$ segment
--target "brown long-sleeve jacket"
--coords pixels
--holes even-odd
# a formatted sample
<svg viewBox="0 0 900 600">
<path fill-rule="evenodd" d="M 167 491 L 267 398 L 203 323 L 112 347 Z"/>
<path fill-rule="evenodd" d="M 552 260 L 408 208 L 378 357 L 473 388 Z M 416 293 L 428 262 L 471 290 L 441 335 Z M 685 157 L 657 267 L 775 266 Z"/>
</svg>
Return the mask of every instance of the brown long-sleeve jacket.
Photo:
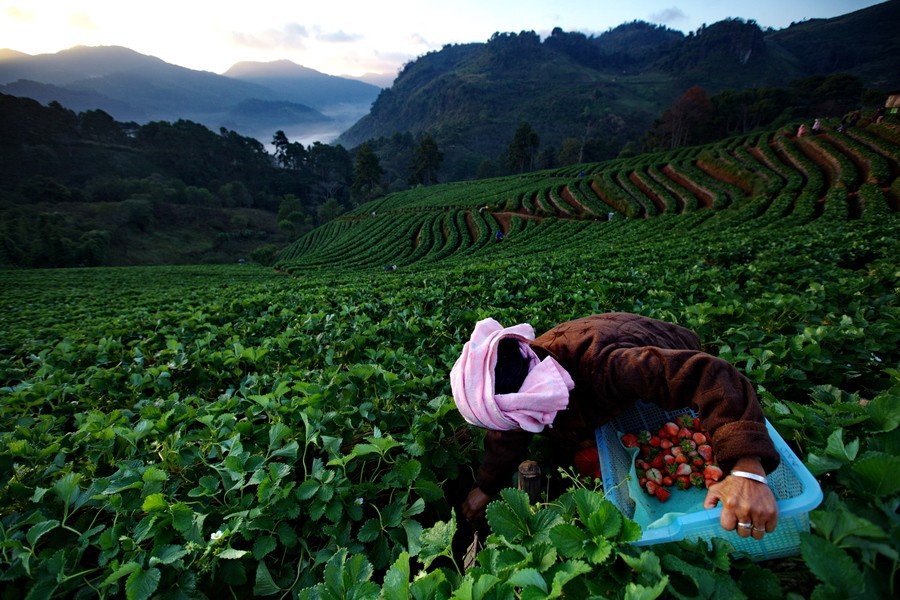
<svg viewBox="0 0 900 600">
<path fill-rule="evenodd" d="M 570 392 L 569 404 L 541 434 L 573 447 L 580 441 L 593 438 L 595 429 L 620 414 L 638 399 L 656 403 L 666 410 L 691 406 L 697 413 L 712 442 L 716 460 L 726 474 L 739 458 L 754 456 L 760 459 L 767 473 L 778 467 L 780 458 L 766 430 L 763 412 L 750 382 L 728 362 L 701 351 L 699 337 L 689 330 L 674 324 L 629 313 L 608 313 L 581 318 L 555 326 L 530 344 L 539 357 L 553 356 L 573 378 L 576 387 Z M 525 457 L 532 434 L 521 430 L 503 431 L 488 430 L 484 442 L 484 456 L 476 476 L 476 483 L 487 495 L 494 495 L 509 483 L 516 468 Z"/>
</svg>

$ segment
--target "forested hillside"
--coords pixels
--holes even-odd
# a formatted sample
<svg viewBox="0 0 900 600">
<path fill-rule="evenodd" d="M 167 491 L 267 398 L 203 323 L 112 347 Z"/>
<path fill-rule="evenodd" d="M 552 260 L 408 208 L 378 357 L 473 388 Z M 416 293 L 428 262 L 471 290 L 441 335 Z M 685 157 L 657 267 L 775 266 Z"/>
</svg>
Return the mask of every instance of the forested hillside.
<svg viewBox="0 0 900 600">
<path fill-rule="evenodd" d="M 642 141 L 648 129 L 692 87 L 700 86 L 717 112 L 708 120 L 714 137 L 690 141 L 698 144 L 736 132 L 725 127 L 748 112 L 756 112 L 756 123 L 774 127 L 798 118 L 838 117 L 850 109 L 882 105 L 888 92 L 900 87 L 900 43 L 888 25 L 900 22 L 900 3 L 887 2 L 834 19 L 806 21 L 778 31 L 761 29 L 757 23 L 736 18 L 711 24 L 687 35 L 643 22 L 628 23 L 596 36 L 556 29 L 544 41 L 533 31 L 494 34 L 486 43 L 449 45 L 407 64 L 389 89 L 383 90 L 367 115 L 336 140 L 351 148 L 366 141 L 385 162 L 397 154 L 398 135 L 430 133 L 446 156 L 441 175 L 448 181 L 510 173 L 506 152 L 517 127 L 527 122 L 539 139 L 533 155 L 537 168 L 615 158 L 622 152 L 639 152 L 655 149 Z M 840 84 L 841 77 L 824 86 L 822 81 L 839 74 L 852 82 L 848 88 Z M 756 125 L 744 120 L 747 132 Z M 840 102 L 828 104 L 834 96 L 841 96 Z M 789 97 L 772 101 L 779 94 Z"/>
<path fill-rule="evenodd" d="M 272 154 L 258 141 L 223 128 L 218 134 L 192 121 L 137 123 L 119 123 L 101 109 L 76 113 L 54 102 L 44 107 L 32 99 L 0 96 L 0 265 L 30 267 L 163 264 L 265 260 L 298 235 L 352 207 L 353 157 L 344 147 L 314 144 L 307 149 L 283 135 L 274 137 Z"/>
</svg>

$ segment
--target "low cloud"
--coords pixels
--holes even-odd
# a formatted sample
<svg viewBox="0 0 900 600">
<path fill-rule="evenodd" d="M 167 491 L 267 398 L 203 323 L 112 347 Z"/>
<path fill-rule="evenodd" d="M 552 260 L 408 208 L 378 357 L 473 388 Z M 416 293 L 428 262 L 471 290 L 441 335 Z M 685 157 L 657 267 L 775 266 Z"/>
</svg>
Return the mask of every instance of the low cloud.
<svg viewBox="0 0 900 600">
<path fill-rule="evenodd" d="M 232 32 L 232 38 L 237 45 L 254 49 L 270 49 L 281 48 L 295 50 L 301 50 L 306 48 L 310 34 L 306 27 L 297 23 L 289 23 L 280 30 L 273 29 L 254 33 Z"/>
<path fill-rule="evenodd" d="M 30 22 L 34 20 L 34 14 L 31 12 L 21 8 L 14 6 L 10 6 L 5 11 L 7 15 L 13 20 L 21 22 Z"/>
<path fill-rule="evenodd" d="M 671 24 L 688 19 L 687 16 L 679 7 L 673 7 L 659 11 L 650 15 L 649 20 L 652 22 L 662 24 Z"/>
<path fill-rule="evenodd" d="M 68 16 L 68 23 L 75 28 L 85 30 L 92 30 L 96 29 L 96 25 L 89 15 L 82 13 L 73 13 Z"/>
<path fill-rule="evenodd" d="M 364 36 L 356 34 L 349 34 L 342 31 L 337 31 L 335 32 L 318 34 L 317 39 L 324 42 L 333 43 L 349 43 L 362 40 Z"/>
</svg>

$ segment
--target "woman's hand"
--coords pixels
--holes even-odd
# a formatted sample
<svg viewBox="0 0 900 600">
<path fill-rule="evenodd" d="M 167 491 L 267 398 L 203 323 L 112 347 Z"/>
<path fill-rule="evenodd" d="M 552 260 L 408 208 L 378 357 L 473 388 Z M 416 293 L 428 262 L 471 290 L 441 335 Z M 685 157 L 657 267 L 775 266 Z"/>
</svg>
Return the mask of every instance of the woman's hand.
<svg viewBox="0 0 900 600">
<path fill-rule="evenodd" d="M 772 533 L 777 526 L 778 512 L 776 501 L 768 485 L 749 479 L 730 475 L 721 482 L 710 486 L 704 504 L 705 509 L 714 508 L 721 500 L 722 504 L 720 523 L 725 530 L 737 530 L 739 537 L 752 537 L 759 540 L 767 533 Z M 732 470 L 744 471 L 761 475 L 766 475 L 759 460 L 753 457 L 739 459 Z"/>
<path fill-rule="evenodd" d="M 492 497 L 484 493 L 481 489 L 476 487 L 468 495 L 462 506 L 462 512 L 464 517 L 470 522 L 474 521 L 484 515 L 486 508 Z"/>
</svg>

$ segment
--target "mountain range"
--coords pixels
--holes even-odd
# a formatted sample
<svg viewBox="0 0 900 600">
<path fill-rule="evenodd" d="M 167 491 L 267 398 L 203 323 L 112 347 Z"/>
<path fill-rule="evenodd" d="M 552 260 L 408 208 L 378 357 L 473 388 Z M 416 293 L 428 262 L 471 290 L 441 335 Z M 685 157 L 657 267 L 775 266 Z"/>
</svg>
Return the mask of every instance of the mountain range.
<svg viewBox="0 0 900 600">
<path fill-rule="evenodd" d="M 729 90 L 774 86 L 785 87 L 797 80 L 846 73 L 858 78 L 865 87 L 885 94 L 900 88 L 900 0 L 893 0 L 835 18 L 807 20 L 781 30 L 763 29 L 753 21 L 727 19 L 686 34 L 636 20 L 596 36 L 556 29 L 543 40 L 532 31 L 494 35 L 487 43 L 450 45 L 406 65 L 391 87 L 382 91 L 369 113 L 336 140 L 348 147 L 406 132 L 418 135 L 428 131 L 445 154 L 444 174 L 453 180 L 475 172 L 478 164 L 503 155 L 520 123 L 527 122 L 539 137 L 543 149 L 559 148 L 569 140 L 582 145 L 592 138 L 600 148 L 595 160 L 615 157 L 626 144 L 637 142 L 654 122 L 688 89 L 699 84 L 711 95 Z M 794 114 L 786 110 L 784 120 L 833 115 Z"/>
<path fill-rule="evenodd" d="M 117 120 L 137 122 L 191 120 L 217 131 L 222 127 L 268 142 L 276 130 L 281 129 L 298 136 L 333 137 L 368 111 L 381 88 L 361 81 L 328 75 L 287 61 L 267 63 L 241 62 L 222 75 L 180 67 L 118 46 L 96 47 L 77 46 L 54 54 L 29 55 L 12 50 L 0 50 L 0 92 L 34 99 L 44 103 L 55 101 L 75 111 L 102 109 Z"/>
<path fill-rule="evenodd" d="M 676 99 L 696 84 L 712 94 L 728 90 L 787 85 L 796 80 L 845 72 L 855 77 L 877 96 L 900 88 L 900 0 L 891 0 L 838 17 L 803 21 L 781 30 L 763 29 L 754 22 L 734 17 L 686 33 L 639 21 L 626 23 L 596 36 L 556 29 L 544 39 L 532 31 L 497 33 L 484 43 L 447 45 L 407 63 L 388 89 L 355 80 L 327 75 L 288 61 L 238 63 L 222 75 L 184 68 L 120 47 L 76 47 L 56 53 L 31 56 L 11 50 L 0 50 L 0 92 L 47 102 L 54 100 L 76 111 L 101 108 L 118 121 L 192 120 L 217 131 L 223 127 L 268 143 L 279 128 L 294 142 L 333 141 L 351 149 L 368 140 L 387 158 L 389 144 L 376 142 L 398 136 L 431 134 L 444 156 L 442 180 L 472 178 L 483 163 L 500 160 L 519 125 L 529 123 L 548 154 L 574 140 L 583 146 L 591 139 L 599 148 L 593 160 L 615 157 L 628 143 L 634 144 Z M 810 117 L 786 112 L 784 118 Z"/>
</svg>

